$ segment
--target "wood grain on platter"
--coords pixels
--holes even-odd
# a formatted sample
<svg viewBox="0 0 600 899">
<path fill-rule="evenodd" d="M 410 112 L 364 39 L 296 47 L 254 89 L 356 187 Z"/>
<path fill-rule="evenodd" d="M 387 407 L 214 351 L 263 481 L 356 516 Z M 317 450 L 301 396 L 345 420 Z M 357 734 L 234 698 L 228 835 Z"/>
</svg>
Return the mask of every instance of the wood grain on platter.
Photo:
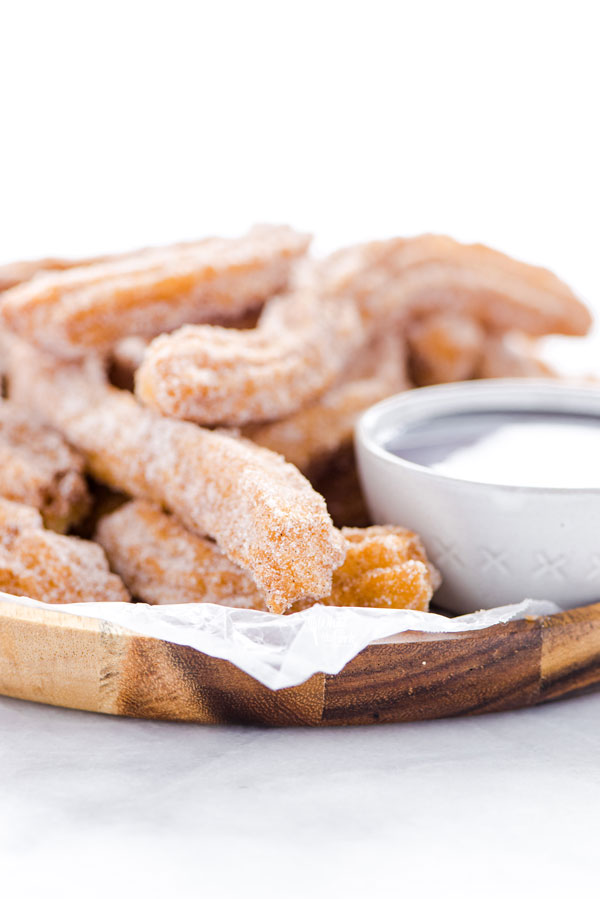
<svg viewBox="0 0 600 899">
<path fill-rule="evenodd" d="M 600 603 L 533 620 L 515 621 L 481 630 L 448 635 L 408 633 L 393 641 L 369 645 L 337 675 L 316 674 L 301 686 L 272 692 L 228 662 L 210 657 L 190 648 L 139 635 L 95 619 L 0 602 L 0 694 L 60 706 L 131 717 L 206 723 L 244 723 L 274 725 L 337 725 L 407 721 L 518 708 L 573 694 L 600 685 Z"/>
</svg>

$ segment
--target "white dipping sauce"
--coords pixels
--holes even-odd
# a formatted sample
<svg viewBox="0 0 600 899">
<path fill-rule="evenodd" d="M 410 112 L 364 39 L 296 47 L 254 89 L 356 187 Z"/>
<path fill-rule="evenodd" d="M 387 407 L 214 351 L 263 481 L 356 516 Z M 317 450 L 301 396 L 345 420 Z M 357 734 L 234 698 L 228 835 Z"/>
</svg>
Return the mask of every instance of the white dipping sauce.
<svg viewBox="0 0 600 899">
<path fill-rule="evenodd" d="M 442 416 L 401 426 L 386 443 L 387 450 L 404 459 L 450 477 L 493 484 L 520 486 L 578 488 L 600 487 L 600 417 L 557 413 L 505 412 L 475 412 Z"/>
</svg>

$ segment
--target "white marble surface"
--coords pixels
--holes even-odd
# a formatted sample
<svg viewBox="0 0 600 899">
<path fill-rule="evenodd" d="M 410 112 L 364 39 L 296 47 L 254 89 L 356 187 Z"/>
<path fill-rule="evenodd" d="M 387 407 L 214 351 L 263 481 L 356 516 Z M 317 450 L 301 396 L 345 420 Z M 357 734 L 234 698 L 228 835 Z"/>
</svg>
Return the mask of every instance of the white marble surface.
<svg viewBox="0 0 600 899">
<path fill-rule="evenodd" d="M 474 718 L 360 728 L 271 730 L 245 727 L 206 727 L 119 719 L 0 698 L 0 869 L 10 897 L 187 896 L 375 896 L 399 895 L 476 897 L 596 895 L 597 885 L 598 812 L 600 805 L 600 693 L 537 708 Z"/>
</svg>

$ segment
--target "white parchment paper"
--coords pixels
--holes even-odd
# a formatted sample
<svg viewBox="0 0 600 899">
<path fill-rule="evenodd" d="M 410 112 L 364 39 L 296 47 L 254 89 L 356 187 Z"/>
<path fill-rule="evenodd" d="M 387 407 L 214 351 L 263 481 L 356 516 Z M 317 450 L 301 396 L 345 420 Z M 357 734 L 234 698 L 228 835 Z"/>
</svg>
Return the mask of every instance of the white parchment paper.
<svg viewBox="0 0 600 899">
<path fill-rule="evenodd" d="M 0 593 L 0 601 L 41 608 L 51 611 L 96 618 L 140 634 L 191 647 L 213 657 L 228 660 L 266 686 L 274 690 L 298 685 L 317 672 L 337 674 L 355 655 L 372 642 L 391 638 L 407 631 L 422 631 L 432 633 L 454 633 L 480 629 L 519 618 L 551 614 L 561 610 L 553 603 L 534 599 L 450 619 L 440 615 L 415 611 L 333 607 L 316 605 L 304 611 L 284 617 L 259 611 L 231 608 L 207 603 L 160 606 L 151 606 L 141 603 L 88 603 L 53 605 L 26 598 Z"/>
</svg>

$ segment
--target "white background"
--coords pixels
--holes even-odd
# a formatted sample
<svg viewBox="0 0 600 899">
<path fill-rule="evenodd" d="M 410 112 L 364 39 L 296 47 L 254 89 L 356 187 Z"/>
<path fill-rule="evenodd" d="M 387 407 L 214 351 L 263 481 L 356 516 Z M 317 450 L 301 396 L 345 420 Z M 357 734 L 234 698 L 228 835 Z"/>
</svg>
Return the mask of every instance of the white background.
<svg viewBox="0 0 600 899">
<path fill-rule="evenodd" d="M 34 3 L 24 1 L 4 6 L 0 63 L 2 106 L 0 259 L 48 253 L 85 253 L 213 233 L 234 233 L 256 220 L 285 221 L 316 232 L 324 247 L 367 237 L 432 230 L 489 243 L 534 262 L 550 265 L 585 294 L 598 294 L 598 210 L 600 205 L 599 52 L 594 2 L 351 2 L 172 2 Z"/>
<path fill-rule="evenodd" d="M 459 2 L 308 2 L 48 2 L 0 1 L 0 261 L 43 254 L 85 254 L 215 233 L 236 233 L 254 221 L 285 221 L 315 232 L 323 250 L 355 239 L 432 230 L 491 244 L 524 259 L 549 266 L 593 303 L 600 297 L 599 234 L 600 176 L 598 5 L 591 2 Z M 224 732 L 112 721 L 0 700 L 2 777 L 15 786 L 0 793 L 0 832 L 12 849 L 31 840 L 33 855 L 12 856 L 9 871 L 41 884 L 48 864 L 48 891 L 67 862 L 66 845 L 77 846 L 62 886 L 101 883 L 130 884 L 196 896 L 223 873 L 227 889 L 254 894 L 246 872 L 267 877 L 281 892 L 322 891 L 329 847 L 347 896 L 434 883 L 437 896 L 452 883 L 462 896 L 505 895 L 527 885 L 527 896 L 565 894 L 566 884 L 592 887 L 589 877 L 598 790 L 598 703 L 593 698 L 540 710 L 482 719 L 349 732 L 290 734 Z M 160 844 L 173 850 L 171 876 L 153 874 Z M 572 365 L 595 363 L 594 345 L 565 351 Z M 306 772 L 295 788 L 295 770 Z"/>
</svg>

